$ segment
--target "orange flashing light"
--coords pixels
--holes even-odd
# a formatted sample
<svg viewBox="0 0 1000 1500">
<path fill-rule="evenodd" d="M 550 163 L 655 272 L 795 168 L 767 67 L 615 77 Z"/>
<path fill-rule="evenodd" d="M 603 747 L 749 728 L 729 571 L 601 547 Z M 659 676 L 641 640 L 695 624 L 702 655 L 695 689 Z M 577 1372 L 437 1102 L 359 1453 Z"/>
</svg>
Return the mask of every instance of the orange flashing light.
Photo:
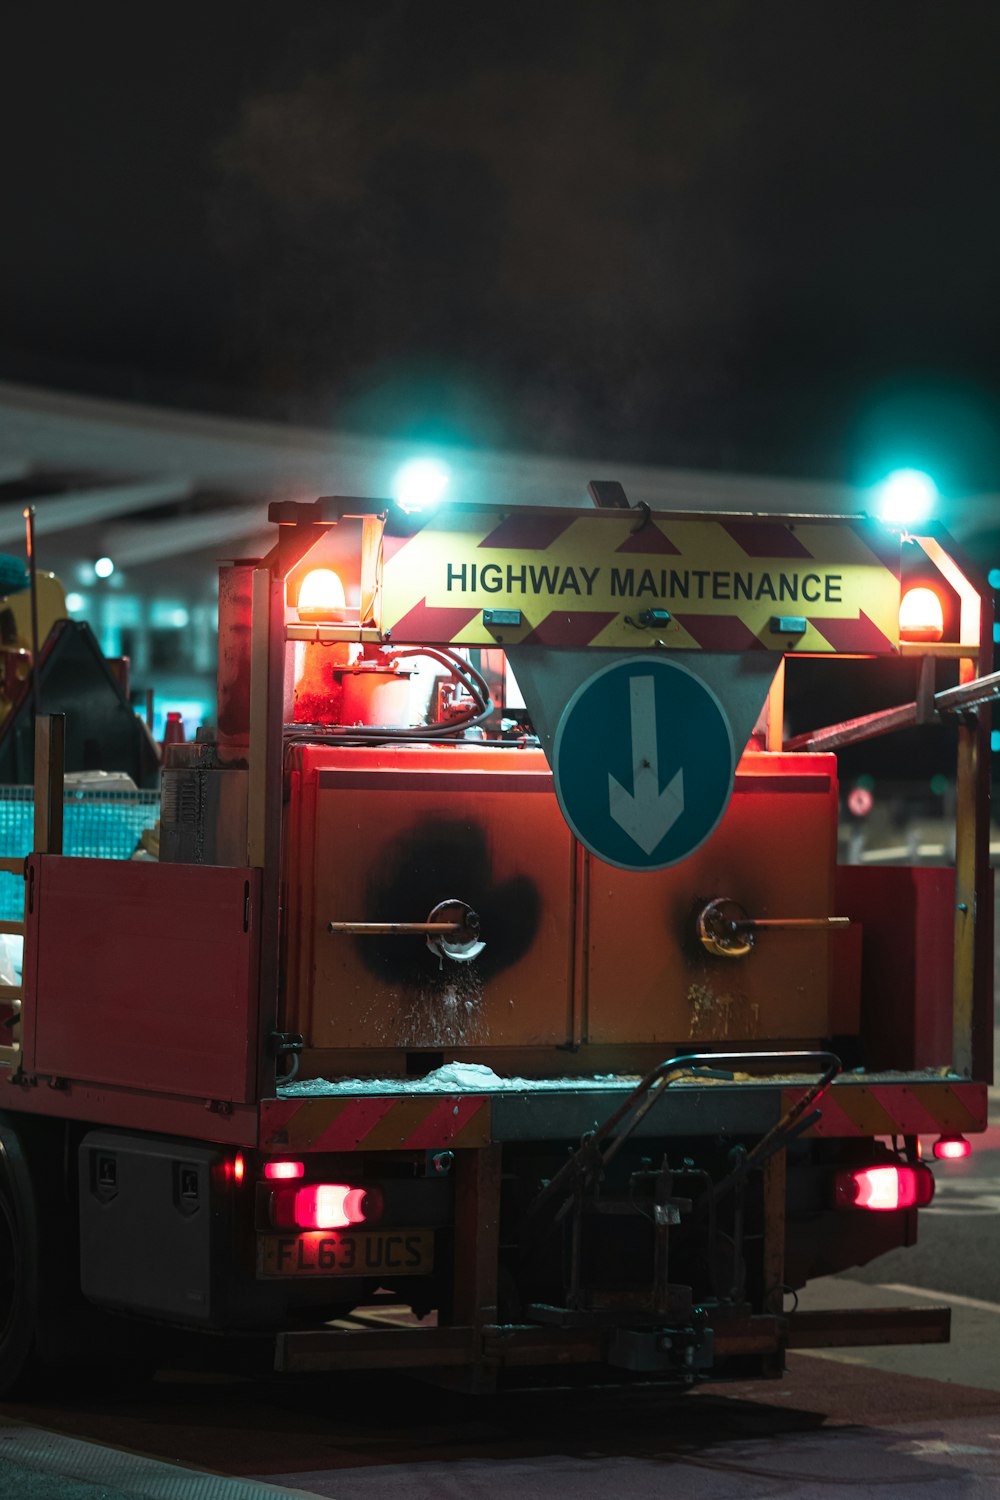
<svg viewBox="0 0 1000 1500">
<path fill-rule="evenodd" d="M 902 640 L 923 643 L 940 641 L 944 633 L 943 607 L 940 598 L 932 588 L 920 586 L 908 590 L 902 598 L 899 613 L 899 633 Z"/>
<path fill-rule="evenodd" d="M 232 1175 L 235 1183 L 240 1184 L 244 1180 L 245 1174 L 245 1159 L 243 1153 L 237 1153 L 233 1160 L 232 1169 Z"/>
<path fill-rule="evenodd" d="M 971 1143 L 964 1137 L 959 1135 L 947 1137 L 943 1136 L 936 1141 L 933 1148 L 935 1158 L 947 1160 L 961 1160 L 970 1157 L 972 1148 Z"/>
<path fill-rule="evenodd" d="M 323 567 L 310 570 L 302 580 L 298 595 L 297 610 L 300 621 L 307 623 L 329 623 L 343 620 L 346 609 L 346 597 L 343 582 L 333 569 Z"/>
</svg>

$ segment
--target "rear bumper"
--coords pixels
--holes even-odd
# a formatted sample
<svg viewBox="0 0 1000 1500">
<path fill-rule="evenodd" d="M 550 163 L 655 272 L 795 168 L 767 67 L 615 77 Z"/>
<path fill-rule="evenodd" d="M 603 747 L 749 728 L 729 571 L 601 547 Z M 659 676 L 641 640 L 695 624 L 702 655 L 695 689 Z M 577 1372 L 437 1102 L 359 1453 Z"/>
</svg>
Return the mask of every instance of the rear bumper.
<svg viewBox="0 0 1000 1500">
<path fill-rule="evenodd" d="M 362 1314 L 354 1327 L 278 1333 L 275 1344 L 275 1370 L 300 1374 L 339 1370 L 379 1369 L 476 1368 L 497 1371 L 530 1367 L 607 1364 L 629 1368 L 616 1353 L 617 1328 L 592 1326 L 550 1326 L 534 1324 L 489 1324 L 479 1327 L 366 1326 Z M 946 1307 L 805 1311 L 787 1316 L 725 1316 L 712 1321 L 713 1365 L 744 1357 L 782 1358 L 786 1349 L 838 1348 L 882 1344 L 944 1343 L 949 1341 L 951 1309 Z M 655 1338 L 657 1330 L 642 1330 Z"/>
<path fill-rule="evenodd" d="M 492 1093 L 430 1094 L 315 1094 L 269 1099 L 261 1102 L 259 1147 L 266 1152 L 350 1151 L 463 1149 L 510 1142 L 577 1140 L 613 1113 L 632 1088 L 632 1084 L 612 1088 L 505 1090 Z M 923 1074 L 888 1078 L 838 1078 L 820 1102 L 821 1117 L 804 1134 L 809 1137 L 830 1138 L 978 1133 L 987 1128 L 987 1085 L 955 1078 L 929 1079 Z M 633 1131 L 636 1139 L 678 1136 L 763 1135 L 780 1121 L 808 1085 L 795 1079 L 710 1084 L 678 1082 L 666 1090 Z"/>
</svg>

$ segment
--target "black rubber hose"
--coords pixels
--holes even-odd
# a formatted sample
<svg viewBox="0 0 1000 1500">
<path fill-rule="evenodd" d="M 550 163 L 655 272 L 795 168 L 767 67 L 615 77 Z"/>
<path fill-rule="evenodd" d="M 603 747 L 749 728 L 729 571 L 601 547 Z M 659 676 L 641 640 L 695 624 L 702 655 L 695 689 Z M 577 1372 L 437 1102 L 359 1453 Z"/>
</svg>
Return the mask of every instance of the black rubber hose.
<svg viewBox="0 0 1000 1500">
<path fill-rule="evenodd" d="M 404 739 L 415 740 L 451 738 L 483 723 L 495 710 L 488 685 L 480 672 L 468 662 L 446 648 L 408 646 L 386 649 L 396 656 L 429 656 L 446 666 L 452 675 L 469 692 L 477 706 L 474 711 L 447 724 L 404 726 L 324 726 L 297 733 L 287 741 L 288 745 L 331 741 L 339 743 L 371 744 Z"/>
</svg>

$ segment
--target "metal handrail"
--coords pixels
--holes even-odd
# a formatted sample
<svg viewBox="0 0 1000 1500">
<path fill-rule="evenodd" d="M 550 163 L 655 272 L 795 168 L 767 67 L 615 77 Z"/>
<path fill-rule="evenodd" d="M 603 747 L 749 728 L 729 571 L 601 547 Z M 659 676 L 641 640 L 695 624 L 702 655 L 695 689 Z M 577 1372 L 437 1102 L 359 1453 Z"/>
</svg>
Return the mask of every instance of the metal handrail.
<svg viewBox="0 0 1000 1500">
<path fill-rule="evenodd" d="M 576 1194 L 607 1166 L 667 1088 L 682 1074 L 727 1081 L 734 1077 L 731 1071 L 718 1068 L 715 1064 L 737 1063 L 749 1066 L 771 1063 L 783 1065 L 808 1060 L 821 1063 L 823 1070 L 817 1082 L 809 1087 L 775 1126 L 757 1144 L 730 1175 L 712 1191 L 715 1202 L 754 1166 L 760 1165 L 807 1125 L 806 1111 L 818 1101 L 842 1069 L 840 1059 L 832 1052 L 815 1050 L 685 1054 L 667 1059 L 646 1076 L 608 1118 L 582 1140 L 581 1145 L 534 1199 L 526 1214 L 527 1225 L 537 1224 L 546 1210 L 556 1205 L 539 1233 L 545 1235 L 563 1220 Z M 528 1233 L 528 1247 L 540 1236 Z"/>
</svg>

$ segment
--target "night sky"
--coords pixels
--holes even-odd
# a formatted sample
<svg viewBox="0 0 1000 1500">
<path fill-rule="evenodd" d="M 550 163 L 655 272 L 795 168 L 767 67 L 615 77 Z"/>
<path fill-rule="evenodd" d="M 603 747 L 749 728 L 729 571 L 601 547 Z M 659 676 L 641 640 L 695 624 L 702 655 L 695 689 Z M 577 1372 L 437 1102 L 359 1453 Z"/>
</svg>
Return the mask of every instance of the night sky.
<svg viewBox="0 0 1000 1500">
<path fill-rule="evenodd" d="M 4 53 L 0 377 L 161 403 L 368 431 L 667 463 L 868 480 L 898 461 L 930 467 L 945 488 L 1000 488 L 1000 107 L 1000 7 L 995 0 L 701 0 L 356 4 L 6 7 L 0 28 Z"/>
</svg>

